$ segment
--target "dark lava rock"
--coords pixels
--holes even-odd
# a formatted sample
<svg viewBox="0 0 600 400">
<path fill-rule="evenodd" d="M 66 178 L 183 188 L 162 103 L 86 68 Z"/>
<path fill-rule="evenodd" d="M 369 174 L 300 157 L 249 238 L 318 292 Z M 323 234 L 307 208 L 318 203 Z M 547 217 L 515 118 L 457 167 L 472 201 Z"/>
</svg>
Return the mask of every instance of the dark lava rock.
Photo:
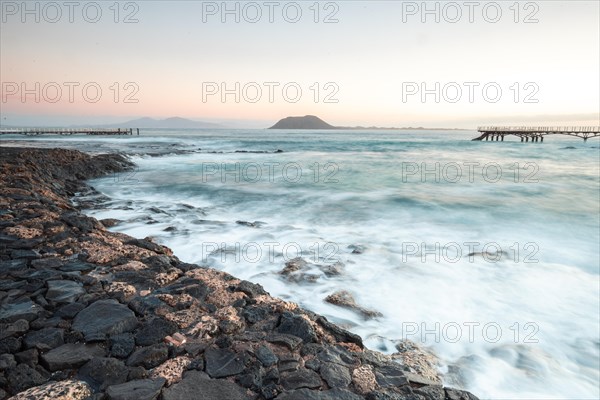
<svg viewBox="0 0 600 400">
<path fill-rule="evenodd" d="M 78 378 L 88 383 L 95 391 L 104 390 L 109 386 L 120 384 L 126 382 L 128 376 L 129 370 L 122 361 L 112 358 L 101 358 L 95 357 L 81 367 L 78 373 Z"/>
<path fill-rule="evenodd" d="M 142 366 L 147 369 L 153 368 L 161 364 L 168 359 L 168 349 L 166 345 L 163 344 L 153 345 L 154 346 L 143 347 L 137 350 L 128 358 L 127 363 L 128 366 Z"/>
<path fill-rule="evenodd" d="M 415 395 L 420 395 L 424 396 L 427 400 L 445 400 L 446 396 L 444 388 L 441 386 L 425 386 L 414 390 Z"/>
<path fill-rule="evenodd" d="M 11 354 L 4 353 L 6 354 L 0 354 L 0 371 L 2 371 L 15 367 L 16 365 L 15 357 Z"/>
<path fill-rule="evenodd" d="M 354 393 L 344 389 L 335 388 L 330 390 L 320 391 L 305 389 L 294 390 L 289 392 L 283 393 L 275 399 L 278 400 L 363 400 L 364 398 Z"/>
<path fill-rule="evenodd" d="M 133 351 L 135 347 L 135 343 L 134 336 L 130 333 L 123 333 L 121 334 L 114 335 L 109 338 L 110 351 L 110 355 L 115 357 L 124 358 L 129 356 Z"/>
<path fill-rule="evenodd" d="M 299 337 L 306 343 L 310 343 L 317 342 L 317 336 L 315 331 L 309 322 L 301 316 L 290 312 L 284 312 L 281 316 L 279 325 L 276 330 L 278 333 L 289 334 Z"/>
<path fill-rule="evenodd" d="M 322 383 L 319 375 L 315 372 L 311 370 L 307 369 L 300 369 L 300 370 L 289 373 L 282 374 L 280 380 L 281 385 L 287 390 L 290 390 L 304 388 L 316 389 L 320 387 Z"/>
<path fill-rule="evenodd" d="M 266 367 L 272 366 L 278 362 L 278 358 L 273 352 L 270 348 L 264 345 L 261 345 L 256 349 L 255 354 L 258 360 Z"/>
<path fill-rule="evenodd" d="M 147 346 L 161 342 L 165 337 L 174 333 L 178 328 L 177 324 L 159 317 L 157 317 L 145 323 L 135 335 L 136 344 L 140 346 Z"/>
<path fill-rule="evenodd" d="M 284 346 L 293 351 L 302 343 L 302 339 L 296 336 L 288 334 L 272 334 L 267 337 L 266 340 L 271 343 Z"/>
<path fill-rule="evenodd" d="M 38 353 L 37 349 L 31 349 L 17 353 L 14 354 L 15 360 L 19 363 L 25 364 L 33 368 L 38 364 Z"/>
<path fill-rule="evenodd" d="M 79 312 L 85 308 L 85 305 L 81 303 L 72 303 L 64 306 L 58 309 L 54 315 L 63 318 L 73 319 Z"/>
<path fill-rule="evenodd" d="M 36 319 L 38 315 L 42 310 L 40 306 L 34 303 L 30 300 L 26 300 L 18 303 L 3 304 L 0 308 L 0 322 L 14 322 L 18 320 L 22 319 L 26 320 L 30 322 Z"/>
<path fill-rule="evenodd" d="M 67 263 L 60 267 L 59 269 L 64 272 L 76 272 L 78 271 L 84 273 L 84 272 L 88 272 L 93 270 L 97 267 L 96 265 L 80 261 L 74 261 Z"/>
<path fill-rule="evenodd" d="M 239 374 L 245 369 L 244 360 L 231 350 L 216 348 L 208 348 L 205 352 L 206 371 L 212 378 L 220 378 Z"/>
<path fill-rule="evenodd" d="M 31 387 L 40 385 L 44 383 L 48 380 L 36 370 L 29 366 L 24 364 L 20 364 L 6 372 L 6 377 L 9 387 L 13 390 L 15 394 Z"/>
<path fill-rule="evenodd" d="M 268 295 L 268 294 L 261 285 L 253 283 L 243 280 L 238 285 L 235 290 L 240 291 L 252 298 L 261 295 Z"/>
<path fill-rule="evenodd" d="M 104 227 L 109 228 L 115 226 L 120 223 L 124 221 L 121 220 L 112 218 L 106 218 L 108 219 L 103 219 L 99 221 Z"/>
<path fill-rule="evenodd" d="M 207 379 L 201 372 L 195 371 L 189 371 L 184 377 L 182 381 L 164 390 L 163 391 L 163 400 L 197 400 L 201 399 L 208 400 L 248 400 L 250 399 L 242 388 L 234 383 L 224 380 L 215 380 Z"/>
<path fill-rule="evenodd" d="M 408 384 L 408 380 L 406 376 L 403 367 L 399 364 L 392 363 L 384 365 L 377 369 L 375 373 L 377 382 L 381 387 L 400 386 Z"/>
<path fill-rule="evenodd" d="M 361 337 L 342 328 L 330 322 L 324 317 L 320 316 L 316 320 L 318 324 L 322 326 L 328 332 L 333 335 L 336 341 L 346 343 L 352 343 L 357 344 L 360 348 L 364 348 Z"/>
<path fill-rule="evenodd" d="M 83 365 L 94 357 L 99 357 L 104 356 L 105 352 L 103 348 L 95 344 L 85 344 L 81 343 L 75 344 L 69 343 L 56 348 L 41 356 L 44 363 L 50 371 L 54 371 L 66 369 L 74 369 Z"/>
<path fill-rule="evenodd" d="M 26 348 L 36 348 L 39 350 L 44 351 L 53 349 L 64 344 L 64 330 L 57 328 L 44 328 L 44 329 L 29 332 L 25 337 L 23 342 Z"/>
<path fill-rule="evenodd" d="M 86 341 L 103 340 L 109 335 L 132 331 L 137 325 L 138 321 L 133 312 L 126 306 L 117 302 L 116 300 L 99 300 L 78 313 L 74 320 L 72 328 L 77 331 L 81 332 L 85 337 Z"/>
<path fill-rule="evenodd" d="M 63 221 L 68 225 L 79 230 L 82 233 L 89 233 L 93 231 L 95 227 L 92 219 L 83 215 L 82 215 L 77 212 L 70 212 L 62 214 L 61 219 Z"/>
<path fill-rule="evenodd" d="M 322 363 L 320 370 L 321 375 L 323 378 L 331 388 L 337 387 L 342 388 L 346 387 L 351 383 L 352 379 L 348 368 L 342 366 L 338 364 L 330 363 Z"/>
<path fill-rule="evenodd" d="M 249 306 L 244 309 L 242 313 L 244 317 L 250 324 L 254 324 L 260 321 L 264 321 L 268 317 L 271 312 L 268 306 Z"/>
<path fill-rule="evenodd" d="M 133 238 L 125 242 L 125 244 L 131 245 L 146 249 L 154 252 L 158 254 L 165 254 L 165 250 L 163 247 L 148 240 Z"/>
<path fill-rule="evenodd" d="M 156 400 L 160 394 L 162 388 L 167 381 L 163 378 L 153 380 L 149 379 L 135 380 L 125 383 L 108 387 L 106 394 L 109 400 Z"/>
<path fill-rule="evenodd" d="M 449 400 L 479 400 L 475 396 L 468 392 L 452 389 L 445 389 L 446 395 L 446 399 Z"/>
<path fill-rule="evenodd" d="M 18 352 L 21 348 L 22 344 L 22 342 L 21 338 L 9 337 L 2 340 L 0 340 L 0 354 L 7 353 L 14 353 Z"/>
<path fill-rule="evenodd" d="M 28 331 L 29 329 L 29 321 L 22 319 L 16 321 L 12 323 L 6 323 L 0 324 L 0 340 L 10 336 L 18 336 Z"/>
</svg>

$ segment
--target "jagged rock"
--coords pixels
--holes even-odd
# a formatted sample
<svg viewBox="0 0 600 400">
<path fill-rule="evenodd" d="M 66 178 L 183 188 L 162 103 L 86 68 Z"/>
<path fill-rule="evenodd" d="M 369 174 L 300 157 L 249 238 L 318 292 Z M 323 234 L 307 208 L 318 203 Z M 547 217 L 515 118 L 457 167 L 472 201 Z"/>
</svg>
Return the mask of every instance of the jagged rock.
<svg viewBox="0 0 600 400">
<path fill-rule="evenodd" d="M 399 364 L 394 363 L 390 363 L 382 366 L 378 368 L 375 374 L 378 383 L 380 387 L 399 386 L 405 385 L 408 383 L 408 379 L 406 377 L 404 368 Z"/>
<path fill-rule="evenodd" d="M 11 400 L 82 400 L 87 399 L 93 394 L 90 388 L 85 382 L 72 380 L 64 380 L 66 381 L 55 382 L 51 382 L 43 385 L 30 388 L 12 397 Z"/>
<path fill-rule="evenodd" d="M 172 334 L 177 330 L 178 326 L 173 322 L 172 322 L 159 317 L 152 319 L 144 324 L 135 335 L 136 344 L 140 346 L 147 346 L 161 342 L 167 336 Z"/>
<path fill-rule="evenodd" d="M 341 290 L 334 293 L 326 297 L 325 300 L 327 302 L 338 306 L 350 309 L 357 312 L 362 315 L 365 319 L 369 319 L 382 316 L 381 313 L 376 311 L 367 309 L 357 304 L 354 298 L 351 293 L 345 290 Z"/>
<path fill-rule="evenodd" d="M 130 333 L 124 333 L 111 336 L 109 340 L 110 350 L 110 355 L 115 357 L 124 358 L 129 356 L 133 351 L 135 347 L 135 341 L 134 336 Z"/>
<path fill-rule="evenodd" d="M 366 394 L 372 391 L 377 387 L 377 383 L 375 375 L 373 372 L 373 368 L 369 365 L 361 365 L 352 372 L 352 381 L 355 387 L 360 394 Z"/>
<path fill-rule="evenodd" d="M 236 291 L 240 291 L 252 298 L 257 297 L 261 295 L 268 295 L 268 294 L 261 285 L 249 282 L 250 281 L 241 281 L 236 288 Z"/>
<path fill-rule="evenodd" d="M 300 366 L 300 356 L 293 353 L 286 354 L 280 354 L 279 358 L 278 369 L 280 373 L 294 371 L 298 370 Z"/>
<path fill-rule="evenodd" d="M 9 385 L 15 393 L 20 392 L 31 387 L 39 385 L 46 382 L 48 379 L 41 375 L 38 371 L 27 365 L 23 364 L 19 364 L 15 367 L 10 369 L 6 372 L 6 378 Z"/>
<path fill-rule="evenodd" d="M 276 400 L 363 400 L 363 397 L 356 395 L 356 394 L 344 389 L 335 388 L 330 390 L 320 391 L 310 390 L 305 388 L 303 389 L 295 390 L 283 393 L 276 398 Z"/>
<path fill-rule="evenodd" d="M 311 370 L 305 368 L 293 372 L 282 374 L 280 380 L 281 385 L 287 390 L 292 390 L 296 389 L 305 388 L 315 389 L 321 387 L 322 384 L 320 376 L 315 372 Z"/>
<path fill-rule="evenodd" d="M 29 332 L 25 337 L 23 343 L 27 348 L 32 348 L 34 347 L 42 351 L 50 350 L 64 344 L 64 330 L 57 328 L 44 328 L 44 329 Z"/>
<path fill-rule="evenodd" d="M 18 303 L 12 303 L 4 304 L 0 306 L 0 322 L 14 322 L 18 320 L 22 319 L 26 320 L 30 322 L 34 320 L 38 317 L 38 314 L 42 311 L 41 307 L 30 300 L 25 300 Z"/>
<path fill-rule="evenodd" d="M 153 400 L 157 399 L 161 392 L 161 390 L 165 383 L 165 379 L 160 378 L 154 380 L 148 379 L 134 380 L 121 384 L 108 387 L 106 394 L 109 400 Z"/>
<path fill-rule="evenodd" d="M 306 343 L 316 342 L 318 338 L 314 329 L 308 320 L 301 316 L 290 312 L 284 312 L 281 316 L 279 325 L 276 330 L 278 333 L 289 334 L 299 337 Z"/>
<path fill-rule="evenodd" d="M 220 378 L 239 374 L 245 369 L 244 360 L 235 353 L 228 349 L 210 348 L 205 351 L 206 372 L 213 378 Z"/>
<path fill-rule="evenodd" d="M 475 396 L 468 392 L 452 389 L 445 389 L 446 395 L 447 400 L 479 400 Z"/>
<path fill-rule="evenodd" d="M 103 391 L 109 386 L 120 384 L 126 382 L 129 370 L 122 361 L 112 358 L 96 357 L 93 358 L 81 367 L 78 373 L 78 378 L 83 381 L 87 382 L 95 391 L 101 390 Z"/>
<path fill-rule="evenodd" d="M 446 400 L 446 394 L 444 388 L 440 386 L 425 386 L 414 390 L 415 395 L 421 395 L 430 400 Z"/>
<path fill-rule="evenodd" d="M 175 383 L 181 381 L 184 371 L 191 365 L 191 361 L 188 357 L 184 356 L 180 356 L 168 360 L 164 362 L 164 363 L 153 369 L 150 375 L 151 378 L 164 378 L 166 381 L 166 385 L 170 386 Z"/>
<path fill-rule="evenodd" d="M 29 329 L 29 322 L 23 318 L 12 323 L 4 323 L 0 324 L 0 340 L 10 336 L 19 336 L 28 331 Z"/>
<path fill-rule="evenodd" d="M 18 352 L 21 348 L 22 344 L 22 342 L 21 338 L 9 337 L 6 338 L 0 341 L 0 354 L 5 353 L 14 353 Z"/>
<path fill-rule="evenodd" d="M 75 317 L 79 312 L 85 308 L 85 305 L 81 303 L 77 302 L 65 305 L 58 309 L 54 316 L 57 316 L 63 318 L 67 318 L 71 319 Z"/>
<path fill-rule="evenodd" d="M 352 381 L 352 379 L 349 370 L 345 367 L 338 364 L 330 363 L 323 363 L 320 369 L 320 373 L 323 378 L 327 383 L 329 387 L 334 388 L 338 387 L 343 388 L 347 387 Z"/>
<path fill-rule="evenodd" d="M 94 357 L 104 356 L 105 350 L 97 344 L 87 344 L 79 343 L 75 344 L 69 343 L 56 348 L 41 356 L 44 363 L 49 370 L 53 371 L 78 368 L 90 360 Z"/>
<path fill-rule="evenodd" d="M 7 354 L 0 354 L 0 371 L 2 371 L 15 367 L 17 363 L 16 363 L 14 355 L 6 353 Z"/>
<path fill-rule="evenodd" d="M 82 333 L 85 337 L 86 341 L 102 340 L 106 339 L 106 336 L 131 331 L 136 328 L 138 321 L 133 312 L 126 306 L 121 304 L 114 300 L 99 300 L 78 313 L 74 320 L 73 329 Z"/>
<path fill-rule="evenodd" d="M 166 345 L 163 344 L 153 345 L 154 346 L 143 347 L 135 351 L 127 360 L 127 366 L 142 366 L 147 369 L 150 369 L 156 367 L 166 361 L 168 357 L 168 349 Z"/>
<path fill-rule="evenodd" d="M 37 365 L 38 361 L 38 357 L 39 355 L 37 349 L 31 349 L 16 353 L 14 354 L 15 360 L 19 363 L 25 364 L 33 368 Z"/>
<path fill-rule="evenodd" d="M 208 400 L 216 400 L 220 399 L 235 400 L 250 400 L 250 397 L 246 395 L 244 390 L 239 386 L 226 380 L 215 380 L 207 379 L 201 372 L 195 371 L 189 371 L 184 377 L 182 381 L 164 390 L 163 391 L 163 400 L 197 400 L 200 398 Z"/>
<path fill-rule="evenodd" d="M 316 322 L 320 325 L 334 337 L 337 341 L 345 343 L 352 343 L 356 344 L 360 348 L 364 348 L 361 337 L 342 328 L 329 322 L 325 317 L 321 316 L 317 318 Z"/>
<path fill-rule="evenodd" d="M 273 352 L 270 348 L 264 345 L 260 345 L 255 351 L 255 354 L 258 360 L 266 367 L 270 367 L 278 362 L 278 358 Z"/>
</svg>

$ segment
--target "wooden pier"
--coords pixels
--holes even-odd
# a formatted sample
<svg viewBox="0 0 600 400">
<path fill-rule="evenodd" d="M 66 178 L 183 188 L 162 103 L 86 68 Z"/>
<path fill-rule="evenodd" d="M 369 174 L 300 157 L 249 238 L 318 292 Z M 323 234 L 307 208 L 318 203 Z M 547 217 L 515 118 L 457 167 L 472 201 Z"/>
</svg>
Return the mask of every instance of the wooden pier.
<svg viewBox="0 0 600 400">
<path fill-rule="evenodd" d="M 504 137 L 508 135 L 513 135 L 520 138 L 522 142 L 543 142 L 546 135 L 553 135 L 558 134 L 578 137 L 587 141 L 587 138 L 600 137 L 600 126 L 591 126 L 583 127 L 579 126 L 563 127 L 548 127 L 540 126 L 536 127 L 512 126 L 486 126 L 484 127 L 478 127 L 478 131 L 482 134 L 478 137 L 471 140 L 476 141 L 481 141 L 485 140 L 498 141 L 504 141 Z"/>
<path fill-rule="evenodd" d="M 95 135 L 99 136 L 104 135 L 133 135 L 134 130 L 131 128 L 91 128 L 79 129 L 57 128 L 14 128 L 10 129 L 0 129 L 0 135 L 17 134 L 25 135 L 29 136 L 48 135 Z M 139 127 L 136 131 L 139 137 Z"/>
</svg>

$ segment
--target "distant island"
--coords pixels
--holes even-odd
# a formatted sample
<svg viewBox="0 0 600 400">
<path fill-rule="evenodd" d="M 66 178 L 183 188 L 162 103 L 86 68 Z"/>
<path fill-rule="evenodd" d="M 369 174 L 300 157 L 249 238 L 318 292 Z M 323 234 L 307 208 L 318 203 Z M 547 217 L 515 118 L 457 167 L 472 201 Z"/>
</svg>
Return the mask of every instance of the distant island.
<svg viewBox="0 0 600 400">
<path fill-rule="evenodd" d="M 327 123 L 318 117 L 311 115 L 307 115 L 302 117 L 287 117 L 279 121 L 273 126 L 268 129 L 340 129 Z"/>
<path fill-rule="evenodd" d="M 311 115 L 305 115 L 307 116 L 287 117 L 280 120 L 274 125 L 267 129 L 294 129 L 317 130 L 466 130 L 468 129 L 452 128 L 435 128 L 413 127 L 377 127 L 373 126 L 369 127 L 358 126 L 352 127 L 334 126 L 326 122 L 317 116 Z"/>
</svg>

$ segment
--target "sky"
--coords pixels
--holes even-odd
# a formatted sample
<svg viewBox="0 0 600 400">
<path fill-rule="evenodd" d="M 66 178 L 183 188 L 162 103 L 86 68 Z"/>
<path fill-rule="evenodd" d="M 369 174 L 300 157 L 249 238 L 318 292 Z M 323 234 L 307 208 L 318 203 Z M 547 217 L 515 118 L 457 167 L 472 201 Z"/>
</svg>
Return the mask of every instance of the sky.
<svg viewBox="0 0 600 400">
<path fill-rule="evenodd" d="M 0 53 L 0 121 L 5 125 L 58 125 L 118 122 L 140 117 L 166 118 L 175 116 L 239 127 L 267 127 L 285 116 L 315 114 L 333 125 L 348 126 L 473 128 L 479 125 L 600 125 L 600 1 L 391 1 L 270 1 L 240 2 L 166 1 L 29 2 L 1 0 Z"/>
</svg>

